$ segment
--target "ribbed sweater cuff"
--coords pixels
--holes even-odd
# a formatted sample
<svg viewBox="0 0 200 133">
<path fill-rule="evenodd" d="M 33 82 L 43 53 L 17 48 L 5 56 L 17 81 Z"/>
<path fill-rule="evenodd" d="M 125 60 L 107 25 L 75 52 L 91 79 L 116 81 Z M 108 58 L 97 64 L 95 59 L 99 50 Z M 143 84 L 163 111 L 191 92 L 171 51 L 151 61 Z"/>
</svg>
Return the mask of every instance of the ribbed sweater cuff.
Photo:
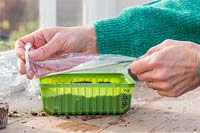
<svg viewBox="0 0 200 133">
<path fill-rule="evenodd" d="M 123 54 L 123 52 L 126 56 L 127 50 L 128 52 L 130 48 L 126 45 L 125 47 L 124 45 L 127 40 L 128 43 L 127 30 L 128 28 L 127 19 L 124 14 L 122 14 L 117 17 L 112 18 L 104 20 L 99 21 L 94 24 L 94 26 L 96 30 L 97 39 L 98 49 L 99 53 L 104 54 Z"/>
</svg>

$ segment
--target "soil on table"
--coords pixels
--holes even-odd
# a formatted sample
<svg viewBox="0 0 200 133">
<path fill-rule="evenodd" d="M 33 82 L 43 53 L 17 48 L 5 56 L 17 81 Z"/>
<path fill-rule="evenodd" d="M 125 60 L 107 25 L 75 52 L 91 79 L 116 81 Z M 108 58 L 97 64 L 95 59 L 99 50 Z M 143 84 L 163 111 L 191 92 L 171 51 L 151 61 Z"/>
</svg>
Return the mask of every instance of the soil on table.
<svg viewBox="0 0 200 133">
<path fill-rule="evenodd" d="M 56 126 L 65 130 L 72 131 L 78 132 L 76 131 L 87 132 L 94 132 L 100 130 L 100 127 L 96 126 L 97 125 L 92 125 L 84 123 L 72 122 L 66 122 L 59 124 Z"/>
</svg>

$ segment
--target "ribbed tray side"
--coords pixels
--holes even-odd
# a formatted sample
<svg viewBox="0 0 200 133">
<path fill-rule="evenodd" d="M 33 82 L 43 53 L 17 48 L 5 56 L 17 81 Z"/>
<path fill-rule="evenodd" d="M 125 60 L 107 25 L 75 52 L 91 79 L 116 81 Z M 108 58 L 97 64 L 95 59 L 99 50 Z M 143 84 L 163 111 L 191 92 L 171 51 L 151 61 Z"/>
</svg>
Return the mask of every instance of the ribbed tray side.
<svg viewBox="0 0 200 133">
<path fill-rule="evenodd" d="M 130 108 L 131 103 L 132 85 L 121 85 L 120 83 L 115 85 L 111 85 L 102 83 L 88 84 L 60 84 L 50 83 L 52 81 L 53 80 L 49 80 L 50 82 L 45 84 L 41 84 L 42 104 L 45 111 L 51 114 L 118 114 L 127 112 Z M 87 78 L 87 81 L 104 82 L 117 82 L 122 77 L 113 76 L 115 77 L 109 79 L 109 78 L 105 77 L 104 80 L 100 79 L 90 78 L 92 77 Z M 72 81 L 74 82 L 79 81 L 84 78 L 80 77 L 80 78 L 73 79 L 68 79 L 68 81 Z M 70 78 L 73 78 L 73 76 L 70 76 Z M 96 77 L 98 76 L 97 74 Z"/>
</svg>

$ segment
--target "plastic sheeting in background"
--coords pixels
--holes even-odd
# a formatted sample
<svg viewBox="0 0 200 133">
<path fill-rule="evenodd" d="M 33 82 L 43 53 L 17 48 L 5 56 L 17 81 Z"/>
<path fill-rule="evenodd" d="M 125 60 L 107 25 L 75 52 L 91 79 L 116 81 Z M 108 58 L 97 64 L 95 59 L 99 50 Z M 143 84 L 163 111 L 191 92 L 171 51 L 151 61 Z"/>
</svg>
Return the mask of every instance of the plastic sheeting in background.
<svg viewBox="0 0 200 133">
<path fill-rule="evenodd" d="M 24 91 L 27 86 L 27 80 L 25 76 L 22 76 L 18 74 L 17 67 L 17 59 L 15 51 L 14 50 L 12 51 L 0 52 L 0 88 L 6 90 L 6 92 L 10 91 L 11 94 L 17 92 Z"/>
<path fill-rule="evenodd" d="M 4 102 L 2 103 L 7 102 L 5 103 L 9 102 L 10 94 L 10 86 L 12 75 L 12 66 L 9 62 L 5 60 L 5 58 L 1 56 L 0 59 L 0 84 L 1 82 L 0 91 L 0 101 L 1 103 Z"/>
</svg>

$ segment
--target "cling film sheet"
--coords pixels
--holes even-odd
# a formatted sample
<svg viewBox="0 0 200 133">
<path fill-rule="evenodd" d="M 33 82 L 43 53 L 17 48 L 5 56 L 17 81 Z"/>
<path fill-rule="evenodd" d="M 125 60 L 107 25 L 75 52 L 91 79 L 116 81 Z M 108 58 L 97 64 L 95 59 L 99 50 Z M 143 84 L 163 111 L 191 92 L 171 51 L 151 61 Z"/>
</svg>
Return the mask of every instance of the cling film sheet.
<svg viewBox="0 0 200 133">
<path fill-rule="evenodd" d="M 90 72 L 92 73 L 96 72 L 111 73 L 126 73 L 127 75 L 130 64 L 137 58 L 126 56 L 121 55 L 109 54 L 88 55 L 77 53 L 73 53 L 57 55 L 42 61 L 34 61 L 27 57 L 28 53 L 33 48 L 30 48 L 31 44 L 27 44 L 26 49 L 26 72 L 27 74 L 32 73 L 34 74 L 34 80 L 32 80 L 28 81 L 28 86 L 29 90 L 31 93 L 36 92 L 38 93 L 39 87 L 38 85 L 39 83 L 37 78 L 43 77 L 47 75 L 53 75 L 61 73 L 86 73 Z M 144 88 L 148 88 L 147 87 L 144 82 L 141 82 L 135 86 L 134 91 L 134 104 L 141 104 L 145 103 L 145 101 L 142 97 L 143 92 Z"/>
</svg>

